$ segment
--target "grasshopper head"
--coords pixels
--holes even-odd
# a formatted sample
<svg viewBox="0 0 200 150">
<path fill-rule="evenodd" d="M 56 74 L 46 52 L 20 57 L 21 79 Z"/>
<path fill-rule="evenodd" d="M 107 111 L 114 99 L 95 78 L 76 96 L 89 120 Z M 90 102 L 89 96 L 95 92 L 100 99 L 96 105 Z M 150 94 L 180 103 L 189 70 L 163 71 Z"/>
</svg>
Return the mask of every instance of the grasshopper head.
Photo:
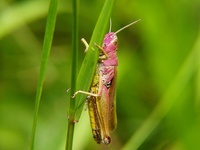
<svg viewBox="0 0 200 150">
<path fill-rule="evenodd" d="M 108 53 L 111 52 L 118 50 L 117 49 L 118 44 L 118 40 L 116 34 L 114 32 L 110 32 L 106 34 L 104 38 L 103 45 L 104 50 Z"/>
<path fill-rule="evenodd" d="M 123 27 L 115 32 L 111 32 L 111 25 L 112 27 L 111 23 L 112 24 L 110 20 L 110 28 L 109 33 L 106 34 L 104 38 L 103 44 L 103 48 L 105 51 L 106 52 L 109 54 L 111 51 L 111 53 L 115 53 L 117 50 L 118 42 L 117 37 L 116 35 L 123 30 L 127 28 L 141 20 L 140 18 L 139 20 L 137 20 Z"/>
</svg>

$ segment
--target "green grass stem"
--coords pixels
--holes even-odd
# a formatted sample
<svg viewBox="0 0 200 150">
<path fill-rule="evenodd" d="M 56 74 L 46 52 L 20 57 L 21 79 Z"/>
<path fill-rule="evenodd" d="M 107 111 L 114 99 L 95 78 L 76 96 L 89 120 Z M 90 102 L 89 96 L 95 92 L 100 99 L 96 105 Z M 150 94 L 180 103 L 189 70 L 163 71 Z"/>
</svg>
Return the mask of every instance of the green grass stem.
<svg viewBox="0 0 200 150">
<path fill-rule="evenodd" d="M 71 95 L 75 92 L 76 88 L 76 86 L 78 66 L 77 63 L 78 65 L 78 0 L 74 0 L 72 1 L 73 15 L 73 22 L 72 27 L 73 25 L 72 34 L 72 48 L 73 46 L 72 55 L 72 60 L 71 77 Z M 68 122 L 68 127 L 66 143 L 66 150 L 71 150 L 73 146 L 74 127 L 74 122 L 73 117 L 74 119 L 75 102 L 74 100 L 70 100 L 69 106 L 68 111 L 69 109 L 68 116 L 70 116 Z"/>
</svg>

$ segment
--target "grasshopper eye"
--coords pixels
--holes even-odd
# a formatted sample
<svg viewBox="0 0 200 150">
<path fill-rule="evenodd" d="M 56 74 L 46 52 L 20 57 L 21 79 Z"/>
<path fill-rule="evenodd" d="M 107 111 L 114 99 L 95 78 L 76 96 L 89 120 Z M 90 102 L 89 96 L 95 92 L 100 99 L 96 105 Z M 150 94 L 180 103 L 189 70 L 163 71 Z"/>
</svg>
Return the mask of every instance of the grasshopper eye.
<svg viewBox="0 0 200 150">
<path fill-rule="evenodd" d="M 118 45 L 118 40 L 117 39 L 113 41 L 112 44 L 116 46 Z"/>
</svg>

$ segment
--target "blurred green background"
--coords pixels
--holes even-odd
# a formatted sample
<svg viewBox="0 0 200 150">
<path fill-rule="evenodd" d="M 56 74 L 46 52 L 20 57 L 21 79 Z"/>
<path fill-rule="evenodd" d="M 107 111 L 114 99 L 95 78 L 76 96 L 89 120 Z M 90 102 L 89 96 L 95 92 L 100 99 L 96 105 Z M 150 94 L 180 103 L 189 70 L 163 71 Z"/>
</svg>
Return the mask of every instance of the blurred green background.
<svg viewBox="0 0 200 150">
<path fill-rule="evenodd" d="M 199 24 L 200 16 L 200 0 L 162 0 L 149 1 L 141 0 L 119 0 L 115 2 L 112 14 L 112 30 L 115 31 L 129 23 L 138 19 L 142 19 L 140 22 L 118 34 L 119 43 L 118 52 L 119 61 L 117 91 L 117 101 L 118 127 L 112 135 L 112 149 L 123 149 L 129 140 L 129 145 L 138 145 L 139 150 L 196 150 L 200 149 L 200 122 L 199 118 L 200 108 L 200 40 Z M 1 0 L 0 3 L 0 150 L 22 150 L 28 149 L 33 119 L 35 99 L 42 46 L 45 29 L 46 18 L 49 4 L 49 0 Z M 58 14 L 54 38 L 45 80 L 39 113 L 36 135 L 36 143 L 35 149 L 40 150 L 63 150 L 65 146 L 66 131 L 67 125 L 67 106 L 69 99 L 69 94 L 65 91 L 70 88 L 71 60 L 71 43 L 72 16 L 71 1 L 59 0 Z M 79 34 L 80 40 L 83 36 L 87 41 L 89 41 L 99 14 L 103 5 L 104 1 L 100 0 L 81 0 L 79 10 Z M 80 121 L 76 126 L 74 145 L 74 150 L 91 149 L 110 149 L 110 146 L 98 145 L 93 140 L 88 117 L 88 111 L 83 111 Z M 83 44 L 79 41 L 79 66 L 80 66 L 84 56 L 83 52 L 85 48 Z"/>
</svg>

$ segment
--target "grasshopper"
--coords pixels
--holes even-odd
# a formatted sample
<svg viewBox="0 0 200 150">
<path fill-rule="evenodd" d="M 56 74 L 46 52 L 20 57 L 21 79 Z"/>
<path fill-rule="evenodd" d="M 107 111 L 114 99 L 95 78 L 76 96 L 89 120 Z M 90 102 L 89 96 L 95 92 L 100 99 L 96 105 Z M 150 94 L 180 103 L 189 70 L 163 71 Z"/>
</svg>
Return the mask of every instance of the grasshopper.
<svg viewBox="0 0 200 150">
<path fill-rule="evenodd" d="M 95 43 L 94 45 L 100 50 L 99 57 L 96 69 L 91 87 L 89 92 L 79 90 L 79 91 L 75 92 L 73 96 L 71 97 L 73 98 L 79 93 L 85 94 L 89 96 L 87 96 L 87 100 L 89 112 L 91 126 L 94 140 L 99 144 L 102 143 L 106 144 L 110 144 L 111 141 L 110 134 L 115 129 L 117 125 L 116 108 L 116 103 L 115 99 L 116 91 L 116 83 L 117 71 L 118 61 L 117 54 L 118 42 L 117 33 L 118 33 L 128 27 L 140 21 L 140 19 L 138 20 L 133 22 L 123 27 L 115 32 L 111 32 L 111 22 L 110 24 L 110 28 L 109 33 L 107 33 L 104 37 L 103 43 L 101 47 Z M 89 46 L 87 42 L 82 37 L 81 41 L 86 45 L 86 52 Z"/>
</svg>

